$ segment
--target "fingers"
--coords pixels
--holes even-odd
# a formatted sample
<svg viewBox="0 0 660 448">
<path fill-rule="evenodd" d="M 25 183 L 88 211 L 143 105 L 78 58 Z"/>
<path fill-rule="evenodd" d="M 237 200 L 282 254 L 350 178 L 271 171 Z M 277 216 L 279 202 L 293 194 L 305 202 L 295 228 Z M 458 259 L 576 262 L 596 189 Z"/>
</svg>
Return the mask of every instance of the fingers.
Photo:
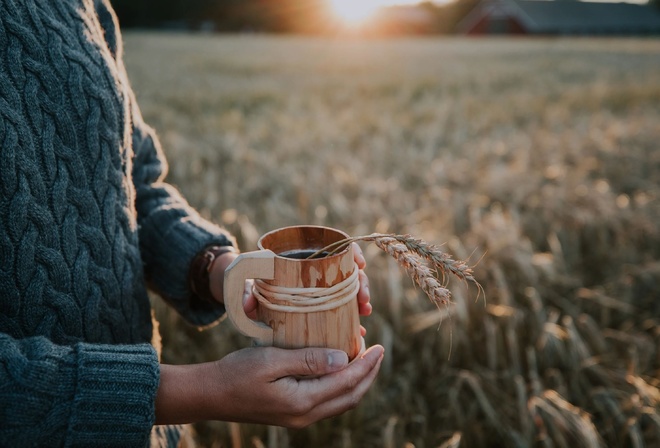
<svg viewBox="0 0 660 448">
<path fill-rule="evenodd" d="M 358 244 L 354 242 L 352 244 L 355 262 L 360 270 L 359 275 L 360 288 L 358 291 L 358 304 L 359 314 L 365 316 L 371 315 L 372 307 L 370 303 L 369 281 L 367 276 L 363 270 L 366 266 L 366 262 L 362 250 Z"/>
<path fill-rule="evenodd" d="M 357 359 L 348 367 L 338 372 L 315 379 L 300 380 L 299 384 L 301 388 L 306 390 L 313 402 L 318 404 L 298 421 L 293 422 L 294 426 L 302 426 L 321 419 L 337 415 L 356 407 L 375 379 L 380 368 L 384 350 L 382 346 L 377 345 L 368 349 L 361 358 Z"/>
<path fill-rule="evenodd" d="M 245 312 L 248 317 L 252 319 L 257 319 L 256 311 L 258 304 L 256 297 L 252 293 L 253 280 L 249 279 L 250 280 L 246 280 L 245 286 L 243 294 L 243 305 Z"/>
<path fill-rule="evenodd" d="M 362 250 L 358 244 L 354 242 L 353 241 L 352 245 L 354 256 L 355 263 L 357 264 L 359 269 L 364 269 L 366 266 L 366 261 L 363 254 Z"/>
<path fill-rule="evenodd" d="M 357 295 L 359 314 L 363 316 L 369 316 L 372 311 L 372 306 L 370 302 L 369 280 L 366 274 L 362 271 L 359 271 L 359 277 L 360 287 Z"/>
<path fill-rule="evenodd" d="M 300 377 L 316 377 L 339 371 L 345 368 L 348 363 L 348 357 L 346 353 L 340 350 L 317 348 L 309 348 L 290 350 L 274 348 L 267 348 L 268 353 L 265 355 L 270 357 L 270 364 L 275 370 L 271 373 L 276 376 L 273 380 L 287 376 Z"/>
<path fill-rule="evenodd" d="M 368 372 L 359 382 L 355 388 L 348 393 L 342 395 L 330 401 L 324 403 L 314 409 L 311 418 L 318 420 L 339 415 L 349 410 L 354 409 L 358 405 L 373 383 L 379 371 L 382 360 L 382 353 L 376 361 L 375 365 Z"/>
<path fill-rule="evenodd" d="M 301 388 L 307 388 L 310 395 L 318 402 L 327 401 L 335 398 L 350 391 L 373 369 L 377 362 L 382 356 L 384 351 L 383 347 L 379 345 L 375 345 L 364 352 L 360 358 L 356 359 L 347 367 L 341 371 L 314 379 L 304 379 L 300 380 L 300 384 Z"/>
</svg>

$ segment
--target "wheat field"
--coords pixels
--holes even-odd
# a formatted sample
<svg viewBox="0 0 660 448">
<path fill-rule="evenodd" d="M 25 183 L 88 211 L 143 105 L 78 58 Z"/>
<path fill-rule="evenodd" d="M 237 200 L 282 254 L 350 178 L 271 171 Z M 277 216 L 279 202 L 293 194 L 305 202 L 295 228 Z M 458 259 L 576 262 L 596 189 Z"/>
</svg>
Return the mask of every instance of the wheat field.
<svg viewBox="0 0 660 448">
<path fill-rule="evenodd" d="M 361 321 L 367 329 L 366 344 L 382 343 L 387 351 L 378 380 L 356 410 L 301 430 L 213 422 L 195 425 L 197 442 L 208 447 L 644 447 L 660 446 L 660 46 L 660 39 L 498 39 L 418 38 L 368 41 L 293 37 L 131 33 L 125 33 L 125 62 L 145 118 L 157 131 L 170 164 L 169 179 L 202 214 L 234 232 L 243 251 L 255 249 L 258 236 L 270 230 L 295 223 L 328 225 L 357 236 L 374 232 L 408 234 L 439 245 L 456 259 L 468 261 L 485 294 L 460 282 L 449 283 L 454 302 L 447 309 L 437 309 L 399 266 L 371 244 L 365 244 L 374 313 Z M 185 325 L 154 300 L 163 340 L 163 361 L 173 363 L 208 361 L 251 344 L 226 322 L 202 333 Z"/>
</svg>

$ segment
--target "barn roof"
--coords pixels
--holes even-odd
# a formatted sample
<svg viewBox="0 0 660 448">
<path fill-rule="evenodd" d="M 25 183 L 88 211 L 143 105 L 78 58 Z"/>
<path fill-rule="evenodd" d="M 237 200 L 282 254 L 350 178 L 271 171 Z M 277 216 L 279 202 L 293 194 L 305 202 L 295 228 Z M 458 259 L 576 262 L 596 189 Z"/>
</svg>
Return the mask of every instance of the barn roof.
<svg viewBox="0 0 660 448">
<path fill-rule="evenodd" d="M 533 33 L 572 34 L 591 33 L 595 34 L 616 33 L 660 33 L 660 9 L 649 6 L 629 3 L 589 2 L 565 0 L 484 0 L 462 23 L 461 28 L 464 30 L 484 16 L 491 15 L 498 17 L 505 15 L 517 18 L 524 25 L 528 31 Z"/>
<path fill-rule="evenodd" d="M 626 3 L 602 3 L 575 1 L 512 0 L 531 18 L 539 32 L 558 30 L 568 32 L 577 31 L 586 27 L 595 31 L 602 31 L 609 30 L 613 31 L 633 28 L 641 30 L 645 28 L 649 31 L 660 30 L 660 12 L 654 8 L 636 4 Z"/>
</svg>

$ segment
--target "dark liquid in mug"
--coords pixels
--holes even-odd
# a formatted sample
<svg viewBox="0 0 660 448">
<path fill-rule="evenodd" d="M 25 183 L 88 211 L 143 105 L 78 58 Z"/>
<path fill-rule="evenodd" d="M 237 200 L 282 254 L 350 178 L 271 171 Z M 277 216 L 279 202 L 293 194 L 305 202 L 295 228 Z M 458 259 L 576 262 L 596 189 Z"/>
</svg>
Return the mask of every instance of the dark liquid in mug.
<svg viewBox="0 0 660 448">
<path fill-rule="evenodd" d="M 291 259 L 307 259 L 318 251 L 315 249 L 304 249 L 302 250 L 294 250 L 283 252 L 278 254 L 279 256 Z M 330 254 L 325 251 L 313 257 L 315 259 L 322 258 L 327 256 Z"/>
</svg>

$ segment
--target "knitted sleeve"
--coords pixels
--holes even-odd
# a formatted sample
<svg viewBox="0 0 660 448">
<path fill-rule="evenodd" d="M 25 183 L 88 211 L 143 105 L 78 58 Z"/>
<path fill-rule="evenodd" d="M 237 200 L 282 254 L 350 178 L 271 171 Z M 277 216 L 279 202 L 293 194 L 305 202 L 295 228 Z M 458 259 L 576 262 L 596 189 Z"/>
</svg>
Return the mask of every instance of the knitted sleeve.
<svg viewBox="0 0 660 448">
<path fill-rule="evenodd" d="M 133 130 L 132 139 L 134 155 L 132 173 L 136 196 L 137 219 L 141 253 L 147 278 L 154 289 L 187 320 L 194 325 L 205 326 L 217 321 L 224 313 L 224 306 L 198 299 L 192 293 L 188 284 L 188 269 L 195 255 L 209 245 L 235 245 L 235 241 L 226 231 L 202 218 L 185 200 L 176 189 L 164 182 L 167 172 L 167 164 L 155 132 L 144 122 L 133 92 L 130 90 Z M 100 21 L 106 32 L 106 40 L 117 60 L 124 82 L 128 86 L 127 75 L 123 67 L 120 35 L 115 14 L 106 0 L 97 0 L 97 9 Z"/>
<path fill-rule="evenodd" d="M 191 262 L 196 254 L 209 245 L 235 245 L 232 238 L 218 227 L 201 218 L 197 212 L 191 208 L 175 189 L 162 181 L 167 170 L 167 166 L 153 131 L 143 123 L 138 110 L 134 108 L 134 135 L 133 139 L 135 153 L 133 173 L 136 192 L 140 245 L 146 275 L 154 289 L 186 319 L 192 324 L 203 326 L 215 322 L 224 312 L 224 306 L 199 299 L 191 292 L 188 282 L 188 273 Z"/>
<path fill-rule="evenodd" d="M 155 351 L 149 344 L 135 345 L 104 345 L 79 343 L 73 346 L 57 346 L 42 336 L 17 340 L 0 332 L 0 446 L 122 446 L 146 446 L 155 417 L 154 401 L 159 379 L 159 365 Z"/>
</svg>

